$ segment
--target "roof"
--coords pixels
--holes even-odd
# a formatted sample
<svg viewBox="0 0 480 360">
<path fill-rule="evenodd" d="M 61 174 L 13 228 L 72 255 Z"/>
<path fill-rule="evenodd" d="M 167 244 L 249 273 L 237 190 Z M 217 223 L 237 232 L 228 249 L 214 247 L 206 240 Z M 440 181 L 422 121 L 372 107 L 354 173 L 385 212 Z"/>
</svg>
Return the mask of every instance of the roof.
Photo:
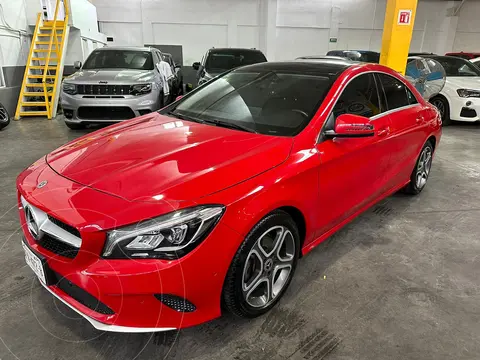
<svg viewBox="0 0 480 360">
<path fill-rule="evenodd" d="M 343 57 L 338 56 L 324 55 L 312 55 L 310 56 L 302 56 L 295 59 L 298 60 L 343 60 L 348 59 Z"/>
<path fill-rule="evenodd" d="M 306 73 L 322 76 L 334 76 L 341 73 L 354 64 L 353 62 L 342 60 L 334 60 L 336 61 L 328 60 L 295 60 L 297 61 L 279 62 L 267 62 L 250 65 L 240 68 L 240 70 L 247 70 L 267 72 L 270 71 L 278 71 Z"/>
<path fill-rule="evenodd" d="M 94 50 L 121 50 L 140 51 L 150 51 L 153 49 L 150 47 L 142 47 L 124 46 L 105 46 L 107 47 L 98 48 Z"/>
<path fill-rule="evenodd" d="M 445 56 L 433 54 L 423 54 L 425 55 L 410 56 L 413 57 L 417 58 L 420 57 L 436 59 L 453 59 L 457 60 L 460 59 L 467 60 L 465 59 L 460 57 L 452 56 Z"/>
<path fill-rule="evenodd" d="M 252 48 L 210 48 L 209 51 L 233 51 L 240 51 L 249 52 L 247 51 L 256 52 L 261 52 L 261 50 Z"/>
</svg>

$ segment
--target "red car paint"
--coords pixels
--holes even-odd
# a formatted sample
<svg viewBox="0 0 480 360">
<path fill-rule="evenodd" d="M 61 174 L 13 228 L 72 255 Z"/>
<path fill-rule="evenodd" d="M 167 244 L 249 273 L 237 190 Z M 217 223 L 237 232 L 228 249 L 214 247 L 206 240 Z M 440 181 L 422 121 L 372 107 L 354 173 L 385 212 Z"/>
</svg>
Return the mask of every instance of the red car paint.
<svg viewBox="0 0 480 360">
<path fill-rule="evenodd" d="M 135 328 L 180 328 L 192 326 L 220 316 L 222 286 L 231 261 L 245 236 L 260 219 L 270 212 L 281 207 L 295 208 L 304 216 L 305 234 L 302 249 L 303 255 L 375 203 L 406 185 L 421 149 L 427 140 L 433 137 L 437 146 L 441 135 L 441 121 L 437 111 L 422 98 L 415 89 L 394 71 L 375 63 L 350 66 L 335 82 L 309 124 L 296 137 L 280 137 L 256 134 L 184 121 L 154 113 L 89 134 L 62 146 L 28 168 L 17 179 L 18 192 L 31 204 L 78 229 L 82 238 L 81 251 L 73 260 L 56 255 L 37 245 L 27 229 L 20 201 L 20 217 L 26 241 L 33 250 L 47 259 L 49 267 L 89 293 L 114 310 L 115 315 L 103 315 L 84 306 L 55 286 L 50 286 L 50 290 L 80 312 L 102 323 Z M 108 260 L 100 257 L 108 230 L 198 204 L 223 204 L 227 209 L 216 227 L 197 248 L 179 260 Z M 322 127 L 340 94 L 351 79 L 361 72 L 384 72 L 403 81 L 416 96 L 419 104 L 375 119 L 375 136 L 362 138 L 335 138 L 316 144 Z M 181 313 L 164 306 L 153 297 L 155 293 L 175 294 L 191 301 L 198 308 L 193 313 Z M 45 180 L 49 183 L 40 189 L 37 185 Z"/>
<path fill-rule="evenodd" d="M 470 60 L 475 58 L 480 57 L 480 53 L 478 52 L 449 52 L 451 53 L 446 53 L 445 56 L 449 56 L 460 57 L 464 59 Z"/>
</svg>

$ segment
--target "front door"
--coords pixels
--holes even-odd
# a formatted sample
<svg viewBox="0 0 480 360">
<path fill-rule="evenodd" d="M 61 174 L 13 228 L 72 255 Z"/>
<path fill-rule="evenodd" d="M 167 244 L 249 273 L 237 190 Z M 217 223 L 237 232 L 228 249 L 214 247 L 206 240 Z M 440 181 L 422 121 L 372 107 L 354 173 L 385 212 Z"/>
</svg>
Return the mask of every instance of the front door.
<svg viewBox="0 0 480 360">
<path fill-rule="evenodd" d="M 385 191 L 386 181 L 385 175 L 390 159 L 390 151 L 388 141 L 390 119 L 387 114 L 383 115 L 383 106 L 379 99 L 379 94 L 373 73 L 359 75 L 348 83 L 339 98 L 326 125 L 326 130 L 333 129 L 336 117 L 345 113 L 350 113 L 363 116 L 370 119 L 375 128 L 375 135 L 371 137 L 359 138 L 342 138 L 326 139 L 320 142 L 317 146 L 321 159 L 321 164 L 319 170 L 319 187 L 321 203 L 319 207 L 319 226 L 317 237 L 327 232 L 350 217 Z"/>
</svg>

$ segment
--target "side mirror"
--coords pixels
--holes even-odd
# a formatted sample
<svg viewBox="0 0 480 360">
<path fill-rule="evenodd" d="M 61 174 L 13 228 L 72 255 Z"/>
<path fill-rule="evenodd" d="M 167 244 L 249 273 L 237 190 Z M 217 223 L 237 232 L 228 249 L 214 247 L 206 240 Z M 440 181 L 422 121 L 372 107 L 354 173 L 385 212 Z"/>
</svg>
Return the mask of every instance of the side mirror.
<svg viewBox="0 0 480 360">
<path fill-rule="evenodd" d="M 179 70 L 183 67 L 182 66 L 177 64 L 174 66 L 175 70 Z"/>
<path fill-rule="evenodd" d="M 81 69 L 82 65 L 82 62 L 80 61 L 75 61 L 74 64 L 74 68 L 77 70 Z"/>
<path fill-rule="evenodd" d="M 327 138 L 341 137 L 346 138 L 350 138 L 367 137 L 374 136 L 375 132 L 374 126 L 368 118 L 362 116 L 351 114 L 343 114 L 338 116 L 335 122 L 334 130 L 328 130 L 324 133 Z"/>
<path fill-rule="evenodd" d="M 201 62 L 194 62 L 192 66 L 195 70 L 199 70 L 201 64 L 199 63 Z"/>
</svg>

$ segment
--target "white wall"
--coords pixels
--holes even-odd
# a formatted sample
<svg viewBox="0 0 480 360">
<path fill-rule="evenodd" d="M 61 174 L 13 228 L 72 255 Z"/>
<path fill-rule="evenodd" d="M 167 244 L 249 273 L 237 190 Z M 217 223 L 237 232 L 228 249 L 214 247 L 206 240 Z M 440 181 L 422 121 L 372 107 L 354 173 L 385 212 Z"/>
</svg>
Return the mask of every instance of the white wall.
<svg viewBox="0 0 480 360">
<path fill-rule="evenodd" d="M 113 3 L 109 0 L 94 0 L 100 23 L 100 28 L 103 33 L 114 38 L 114 45 L 126 45 L 141 46 L 145 44 L 178 45 L 183 45 L 183 56 L 185 64 L 190 64 L 201 59 L 206 50 L 211 47 L 260 47 L 260 18 L 259 9 L 261 0 L 179 0 L 175 1 L 167 0 L 118 0 Z"/>
<path fill-rule="evenodd" d="M 102 31 L 115 38 L 115 44 L 142 45 L 147 43 L 183 45 L 184 61 L 186 65 L 198 60 L 210 46 L 255 47 L 269 52 L 268 60 L 287 60 L 303 55 L 324 54 L 331 49 L 366 49 L 379 51 L 381 47 L 382 33 L 386 4 L 386 0 L 175 0 L 168 0 L 92 0 L 96 6 Z M 443 53 L 453 50 L 480 50 L 480 0 L 467 0 L 456 18 L 450 18 L 448 9 L 458 5 L 461 1 L 429 0 L 419 0 L 413 36 L 410 50 Z M 261 5 L 267 1 L 275 10 L 274 19 L 275 23 L 273 39 L 267 47 L 264 40 L 266 30 L 264 9 L 269 8 Z M 337 43 L 330 43 L 328 38 L 337 38 Z"/>
<path fill-rule="evenodd" d="M 28 56 L 30 45 L 30 40 L 27 34 L 28 27 L 27 24 L 24 1 L 0 0 L 0 15 L 3 8 L 3 17 L 0 16 L 0 66 L 10 66 L 25 65 Z M 4 18 L 9 25 L 20 32 L 6 29 L 7 25 L 3 19 Z"/>
<path fill-rule="evenodd" d="M 461 9 L 459 13 L 459 19 L 455 36 L 453 48 L 454 51 L 480 51 L 480 2 L 477 0 L 472 1 L 466 1 Z"/>
</svg>

